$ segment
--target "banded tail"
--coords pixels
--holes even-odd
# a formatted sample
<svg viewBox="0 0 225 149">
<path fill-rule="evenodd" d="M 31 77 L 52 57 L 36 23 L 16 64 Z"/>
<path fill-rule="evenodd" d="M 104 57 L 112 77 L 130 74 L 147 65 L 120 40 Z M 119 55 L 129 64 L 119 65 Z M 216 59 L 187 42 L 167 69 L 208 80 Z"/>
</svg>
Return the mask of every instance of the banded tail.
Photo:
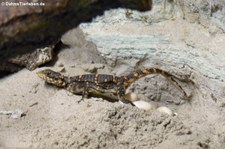
<svg viewBox="0 0 225 149">
<path fill-rule="evenodd" d="M 187 94 L 186 93 L 182 88 L 177 82 L 174 78 L 175 78 L 179 80 L 184 80 L 183 78 L 179 78 L 163 70 L 156 68 L 149 68 L 151 69 L 147 69 L 139 70 L 135 71 L 130 74 L 126 76 L 124 76 L 124 86 L 126 90 L 132 83 L 133 83 L 139 79 L 151 74 L 159 74 L 163 76 L 168 80 L 178 89 L 187 97 Z"/>
</svg>

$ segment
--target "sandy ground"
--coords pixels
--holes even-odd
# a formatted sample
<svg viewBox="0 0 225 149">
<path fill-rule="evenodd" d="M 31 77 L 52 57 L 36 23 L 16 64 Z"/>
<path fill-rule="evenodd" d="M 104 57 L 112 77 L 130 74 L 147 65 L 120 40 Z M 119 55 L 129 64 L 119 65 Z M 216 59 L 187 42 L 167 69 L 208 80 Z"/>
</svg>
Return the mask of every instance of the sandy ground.
<svg viewBox="0 0 225 149">
<path fill-rule="evenodd" d="M 74 95 L 65 90 L 45 84 L 44 81 L 37 77 L 36 72 L 46 68 L 48 68 L 58 71 L 64 67 L 66 71 L 63 74 L 72 76 L 91 72 L 94 68 L 99 73 L 116 73 L 115 69 L 107 64 L 107 58 L 100 55 L 95 44 L 85 40 L 83 35 L 80 31 L 78 35 L 73 42 L 68 41 L 72 47 L 61 51 L 58 55 L 58 60 L 54 66 L 44 67 L 31 71 L 24 69 L 17 73 L 8 76 L 0 80 L 0 111 L 20 110 L 24 113 L 18 118 L 14 118 L 10 115 L 0 114 L 0 148 L 7 148 L 91 148 L 137 148 L 172 149 L 176 148 L 189 149 L 211 149 L 223 148 L 225 145 L 225 121 L 224 114 L 225 110 L 224 93 L 225 85 L 223 81 L 217 80 L 213 78 L 204 78 L 204 74 L 196 73 L 199 71 L 194 69 L 197 79 L 193 78 L 199 86 L 193 88 L 184 83 L 180 82 L 184 88 L 194 93 L 193 98 L 189 101 L 182 100 L 181 95 L 178 90 L 162 77 L 157 75 L 153 75 L 140 80 L 130 90 L 142 95 L 143 99 L 156 106 L 166 106 L 178 114 L 176 116 L 172 116 L 152 110 L 151 112 L 146 112 L 128 104 L 122 104 L 118 102 L 113 103 L 99 98 L 90 98 L 78 103 L 82 96 Z M 151 30 L 137 30 L 132 34 L 139 34 L 149 32 L 153 34 L 161 34 L 166 32 L 171 38 L 174 43 L 180 38 L 186 42 L 197 47 L 206 48 L 210 54 L 213 48 L 217 54 L 224 54 L 223 47 L 225 36 L 224 34 L 216 34 L 212 36 L 203 28 L 195 24 L 185 26 L 185 21 L 174 20 L 150 26 Z M 117 66 L 116 70 L 123 72 L 129 70 L 128 66 Z M 125 26 L 129 29 L 133 31 L 136 26 L 130 25 Z M 124 27 L 123 25 L 116 28 L 121 33 Z M 197 34 L 195 31 L 200 29 L 205 32 Z M 182 29 L 183 25 L 187 28 L 184 32 Z M 195 32 L 197 36 L 192 36 L 191 32 Z M 115 27 L 108 31 L 114 32 Z M 180 35 L 174 31 L 179 30 Z M 221 62 L 222 67 L 225 64 Z M 222 79 L 225 79 L 222 73 Z"/>
</svg>

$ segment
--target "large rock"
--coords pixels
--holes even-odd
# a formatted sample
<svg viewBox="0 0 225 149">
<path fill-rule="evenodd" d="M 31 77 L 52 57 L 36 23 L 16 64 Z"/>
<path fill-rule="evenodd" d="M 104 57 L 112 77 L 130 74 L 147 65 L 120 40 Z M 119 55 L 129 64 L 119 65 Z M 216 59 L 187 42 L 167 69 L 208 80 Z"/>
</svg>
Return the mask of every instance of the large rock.
<svg viewBox="0 0 225 149">
<path fill-rule="evenodd" d="M 169 19 L 172 17 L 176 18 L 178 16 L 189 21 L 190 22 L 194 23 L 195 22 L 199 23 L 205 27 L 212 27 L 212 32 L 214 28 L 213 26 L 215 25 L 219 28 L 224 32 L 225 30 L 225 22 L 224 24 L 225 18 L 224 19 L 225 13 L 225 1 L 221 0 L 206 0 L 208 1 L 202 0 L 194 0 L 196 1 L 190 0 L 153 0 L 153 10 L 154 12 L 157 8 L 158 9 L 162 10 L 163 14 L 164 15 L 161 14 L 158 16 Z M 153 16 L 157 15 L 158 13 L 157 11 Z"/>
<path fill-rule="evenodd" d="M 5 46 L 11 44 L 21 43 L 25 44 L 31 42 L 40 43 L 48 41 L 59 38 L 61 34 L 70 28 L 75 26 L 79 24 L 80 22 L 89 20 L 93 17 L 102 13 L 104 10 L 121 6 L 131 8 L 142 10 L 146 10 L 149 9 L 148 3 L 144 3 L 144 0 L 140 2 L 136 0 L 130 1 L 121 0 L 115 1 L 109 1 L 105 2 L 101 0 L 88 1 L 74 0 L 76 1 L 68 0 L 59 0 L 40 2 L 39 1 L 30 3 L 29 4 L 34 6 L 27 5 L 26 0 L 16 1 L 18 0 L 14 0 L 9 2 L 2 2 L 0 12 L 0 34 L 2 34 L 0 42 L 0 49 Z M 20 6 L 14 6 L 18 4 Z"/>
<path fill-rule="evenodd" d="M 135 0 L 130 1 L 124 0 L 111 1 L 97 0 L 57 0 L 38 1 L 34 1 L 29 3 L 25 0 L 17 1 L 19 0 L 14 0 L 9 2 L 7 1 L 1 3 L 0 10 L 0 55 L 1 63 L 4 67 L 0 66 L 0 70 L 15 71 L 14 67 L 7 63 L 7 60 L 11 57 L 18 54 L 23 54 L 31 51 L 36 48 L 41 47 L 45 45 L 51 44 L 60 38 L 62 34 L 71 28 L 76 26 L 80 23 L 86 21 L 90 21 L 94 17 L 103 13 L 105 10 L 118 7 L 124 7 L 141 10 L 150 10 L 151 4 L 146 0 L 141 0 L 143 1 Z"/>
</svg>

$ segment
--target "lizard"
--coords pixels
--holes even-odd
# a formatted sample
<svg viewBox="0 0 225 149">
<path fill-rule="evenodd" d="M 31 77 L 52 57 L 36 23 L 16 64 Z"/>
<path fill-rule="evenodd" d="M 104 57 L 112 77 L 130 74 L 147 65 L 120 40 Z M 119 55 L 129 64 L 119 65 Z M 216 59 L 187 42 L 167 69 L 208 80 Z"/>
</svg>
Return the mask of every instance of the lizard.
<svg viewBox="0 0 225 149">
<path fill-rule="evenodd" d="M 82 99 L 88 96 L 89 95 L 91 96 L 102 97 L 112 101 L 118 100 L 117 97 L 117 89 L 119 81 L 120 78 L 116 76 L 104 74 L 87 74 L 70 77 L 65 76 L 58 72 L 53 71 L 49 69 L 46 69 L 41 71 L 37 72 L 37 74 L 40 78 L 44 80 L 49 84 L 51 84 L 61 88 L 65 88 L 72 93 L 80 95 L 82 95 Z"/>
<path fill-rule="evenodd" d="M 105 74 L 89 74 L 79 75 L 72 77 L 65 76 L 58 72 L 56 72 L 50 69 L 47 69 L 37 72 L 37 75 L 48 83 L 62 88 L 66 88 L 69 92 L 71 92 L 75 94 L 82 95 L 82 99 L 88 96 L 88 95 L 93 96 L 105 98 L 112 101 L 117 101 L 119 100 L 123 102 L 129 102 L 124 97 L 129 86 L 139 79 L 151 74 L 160 74 L 170 81 L 177 88 L 183 93 L 186 98 L 188 96 L 181 86 L 177 83 L 175 79 L 177 79 L 181 81 L 190 81 L 186 78 L 180 78 L 173 75 L 161 69 L 155 68 L 151 68 L 149 69 L 141 69 L 133 72 L 128 75 L 124 76 L 117 76 Z"/>
</svg>

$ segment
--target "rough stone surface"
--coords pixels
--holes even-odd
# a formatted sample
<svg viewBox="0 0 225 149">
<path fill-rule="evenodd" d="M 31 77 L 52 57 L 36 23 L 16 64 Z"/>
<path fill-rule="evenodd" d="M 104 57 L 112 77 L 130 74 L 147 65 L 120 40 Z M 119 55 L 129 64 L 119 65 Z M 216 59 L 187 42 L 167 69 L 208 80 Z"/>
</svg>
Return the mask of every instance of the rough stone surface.
<svg viewBox="0 0 225 149">
<path fill-rule="evenodd" d="M 188 1 L 182 0 L 184 1 L 180 1 L 178 5 L 180 5 L 184 14 L 184 18 L 185 18 L 193 22 L 198 22 L 204 26 L 206 27 L 210 27 L 211 25 L 215 25 L 222 29 L 224 33 L 225 29 L 225 17 L 224 19 L 225 11 L 225 1 L 221 0 L 217 0 L 211 1 L 210 0 L 206 1 L 202 0 L 194 1 L 194 2 L 190 0 Z"/>
<path fill-rule="evenodd" d="M 180 95 L 177 91 L 167 94 L 170 89 L 170 85 L 165 82 L 159 83 L 157 79 L 161 80 L 163 77 L 155 76 L 141 80 L 130 89 L 145 96 L 145 100 L 153 101 L 158 105 L 166 105 L 171 107 L 180 113 L 184 123 L 196 129 L 207 126 L 204 130 L 197 131 L 198 135 L 211 130 L 216 130 L 216 137 L 225 133 L 221 123 L 214 123 L 214 121 L 224 121 L 223 114 L 224 110 L 223 106 L 224 102 L 225 74 L 225 64 L 224 57 L 225 53 L 223 49 L 225 45 L 225 35 L 219 31 L 216 33 L 211 33 L 211 29 L 201 25 L 193 24 L 188 21 L 179 18 L 173 21 L 166 19 L 159 21 L 150 21 L 152 18 L 143 19 L 154 12 L 141 13 L 133 11 L 128 18 L 126 9 L 107 11 L 104 16 L 96 18 L 92 24 L 81 24 L 80 27 L 87 35 L 87 39 L 95 43 L 102 56 L 106 57 L 108 64 L 116 68 L 112 71 L 119 75 L 123 74 L 127 74 L 132 70 L 136 68 L 149 67 L 155 67 L 164 69 L 174 74 L 183 74 L 190 75 L 190 78 L 195 82 L 195 86 L 187 86 L 187 90 L 192 91 L 193 97 L 189 106 L 182 102 L 176 97 Z M 218 138 L 215 143 L 209 144 L 215 136 L 211 136 L 207 133 L 208 137 L 206 142 L 199 142 L 200 146 L 217 148 L 223 146 L 223 142 Z M 180 109 L 175 106 L 170 105 L 180 105 Z M 198 123 L 203 120 L 205 123 Z M 213 27 L 217 28 L 217 24 Z M 186 119 L 187 116 L 191 119 Z"/>
<path fill-rule="evenodd" d="M 119 7 L 131 8 L 139 10 L 149 10 L 151 6 L 150 5 L 147 0 L 134 0 L 130 1 L 124 0 L 111 1 L 97 0 L 53 0 L 55 1 L 49 0 L 43 1 L 37 0 L 33 1 L 21 0 L 13 0 L 11 1 L 1 1 L 0 8 L 0 63 L 2 64 L 0 67 L 0 71 L 8 71 L 12 72 L 16 69 L 7 63 L 8 59 L 15 56 L 28 53 L 33 51 L 38 48 L 42 48 L 50 44 L 53 44 L 60 39 L 62 34 L 68 30 L 80 24 L 78 23 L 84 22 L 91 21 L 92 18 L 98 15 L 100 15 L 106 10 Z"/>
<path fill-rule="evenodd" d="M 188 21 L 194 23 L 198 23 L 202 25 L 207 28 L 211 28 L 210 29 L 213 33 L 216 25 L 219 29 L 220 30 L 225 31 L 225 21 L 224 17 L 225 13 L 225 1 L 221 0 L 194 0 L 196 1 L 190 0 L 153 0 L 153 8 L 160 11 L 163 15 L 158 15 L 162 18 L 167 19 L 173 18 L 180 17 L 187 20 Z M 156 17 L 157 14 L 152 15 Z"/>
<path fill-rule="evenodd" d="M 24 43 L 29 44 L 30 42 L 35 43 L 40 43 L 46 41 L 44 40 L 51 41 L 47 38 L 52 38 L 59 39 L 63 32 L 77 25 L 82 21 L 86 21 L 91 20 L 91 18 L 97 15 L 102 13 L 104 10 L 121 6 L 140 10 L 149 10 L 151 6 L 150 5 L 147 0 L 138 1 L 136 0 L 129 1 L 125 0 L 111 1 L 104 2 L 101 0 L 87 1 L 74 0 L 76 1 L 66 0 L 42 1 L 38 0 L 34 1 L 20 0 L 22 1 L 14 0 L 9 1 L 2 1 L 0 7 L 0 34 L 2 35 L 0 43 L 0 49 L 10 47 L 11 49 L 13 45 Z M 28 2 L 33 6 L 26 4 Z"/>
</svg>

